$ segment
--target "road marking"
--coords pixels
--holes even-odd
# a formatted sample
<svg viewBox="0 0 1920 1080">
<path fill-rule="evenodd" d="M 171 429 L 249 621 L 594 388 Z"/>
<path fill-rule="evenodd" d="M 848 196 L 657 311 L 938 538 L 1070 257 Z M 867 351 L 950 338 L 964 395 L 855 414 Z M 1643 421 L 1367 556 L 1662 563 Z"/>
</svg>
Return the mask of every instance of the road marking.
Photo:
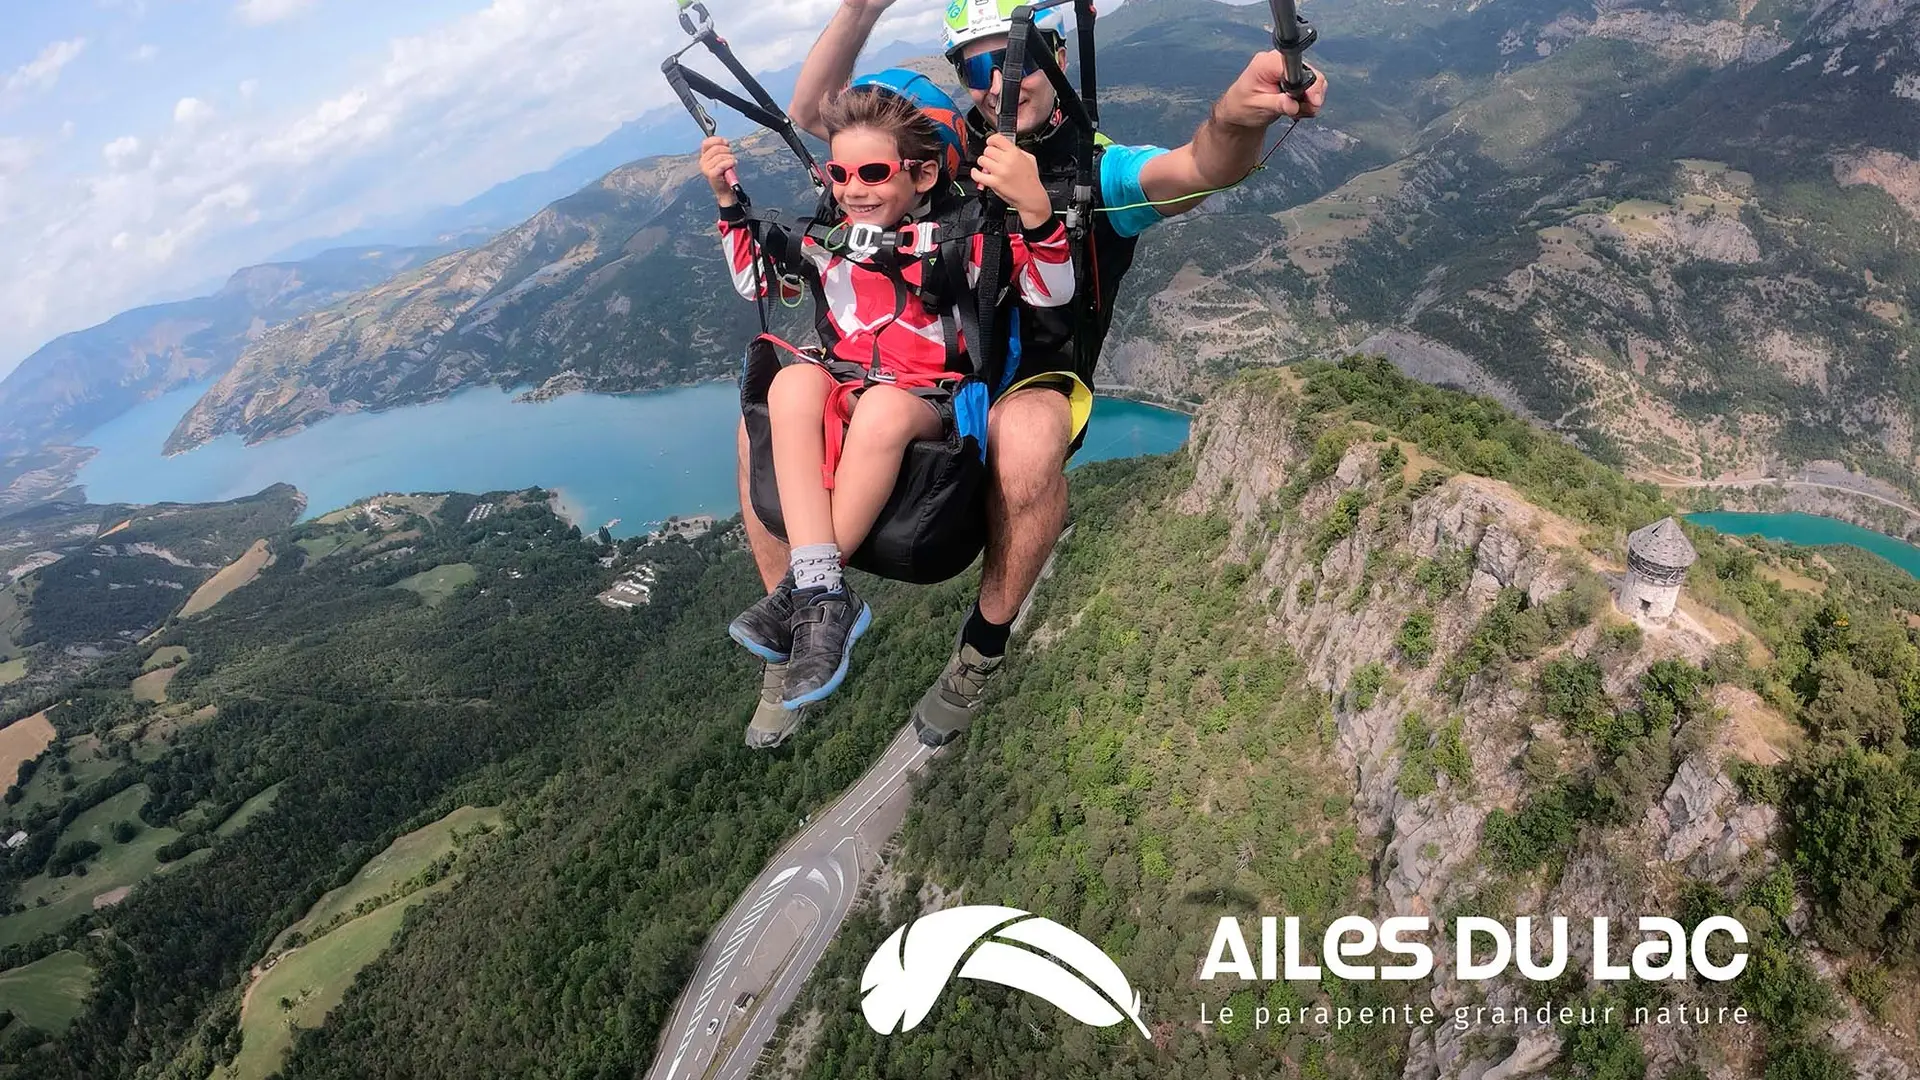
<svg viewBox="0 0 1920 1080">
<path fill-rule="evenodd" d="M 898 767 L 878 789 L 840 819 L 839 825 L 845 826 L 870 805 L 876 797 L 884 793 L 891 794 L 890 790 L 901 775 L 915 764 L 922 754 L 928 749 L 923 745 L 919 745 L 904 764 Z"/>
</svg>

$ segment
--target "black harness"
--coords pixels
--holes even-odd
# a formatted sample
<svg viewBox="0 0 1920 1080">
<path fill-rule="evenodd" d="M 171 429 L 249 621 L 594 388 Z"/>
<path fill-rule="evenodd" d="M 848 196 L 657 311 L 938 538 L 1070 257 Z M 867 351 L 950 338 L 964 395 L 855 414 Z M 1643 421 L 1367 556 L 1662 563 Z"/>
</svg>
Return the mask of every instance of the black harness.
<svg viewBox="0 0 1920 1080">
<path fill-rule="evenodd" d="M 699 96 L 724 104 L 782 137 L 808 171 L 820 199 L 812 218 L 788 228 L 778 212 L 757 210 L 735 181 L 738 220 L 744 220 L 761 255 L 756 264 L 761 335 L 748 347 L 740 377 L 743 413 L 749 440 L 749 495 L 755 515 L 776 537 L 786 538 L 772 466 L 766 395 L 779 368 L 794 362 L 823 363 L 840 378 L 830 355 L 839 340 L 817 275 L 805 274 L 798 236 L 888 276 L 895 286 L 895 320 L 917 301 L 941 322 L 951 382 L 924 396 L 937 400 L 945 420 L 942 438 L 911 443 L 895 489 L 851 565 L 888 578 L 918 583 L 941 582 L 964 571 L 985 547 L 986 414 L 991 395 L 1005 385 L 1011 315 L 1018 303 L 1009 281 L 1012 231 L 1019 228 L 1017 213 L 990 192 L 977 191 L 963 176 L 940 188 L 926 216 L 894 231 L 847 224 L 793 123 L 715 34 L 704 7 L 694 2 L 684 6 L 680 21 L 696 41 L 664 63 L 661 70 L 704 133 L 710 137 L 718 129 Z M 1080 287 L 1093 263 L 1090 250 L 1096 158 L 1092 0 L 1050 0 L 1014 11 L 1006 65 L 1024 71 L 1030 43 L 1041 43 L 1033 12 L 1070 3 L 1076 8 L 1084 74 L 1080 94 L 1067 81 L 1049 48 L 1032 49 L 1034 69 L 1046 72 L 1061 102 L 1062 115 L 1080 130 L 1070 183 L 1057 177 L 1048 189 L 1067 227 L 1076 277 L 1073 317 L 1077 328 L 1099 302 L 1097 292 Z M 796 348 L 771 334 L 769 280 L 795 285 L 798 277 L 811 287 L 823 348 L 816 352 Z M 678 58 L 696 45 L 705 45 L 747 89 L 751 102 L 683 66 Z M 891 381 L 880 360 L 877 333 L 873 353 L 858 376 L 867 385 Z M 1018 94 L 1003 104 L 998 130 L 1012 134 L 1017 128 Z M 979 277 L 970 283 L 968 270 L 975 238 L 983 242 Z M 921 261 L 920 283 L 908 283 L 903 271 L 909 260 Z M 1075 349 L 1092 349 L 1091 335 L 1075 333 Z"/>
</svg>

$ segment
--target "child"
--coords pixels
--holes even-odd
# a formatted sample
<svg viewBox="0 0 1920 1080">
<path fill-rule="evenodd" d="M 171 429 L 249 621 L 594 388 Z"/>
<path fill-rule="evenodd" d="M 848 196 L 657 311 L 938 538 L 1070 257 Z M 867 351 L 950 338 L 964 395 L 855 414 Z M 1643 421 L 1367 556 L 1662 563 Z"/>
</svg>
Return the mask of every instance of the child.
<svg viewBox="0 0 1920 1080">
<path fill-rule="evenodd" d="M 736 618 L 728 630 L 737 641 L 771 664 L 787 664 L 781 704 L 791 712 L 829 695 L 845 677 L 853 644 L 870 624 L 871 613 L 841 575 L 844 558 L 860 548 L 894 486 L 909 443 L 941 435 L 944 401 L 938 390 L 952 380 L 941 318 L 896 286 L 921 284 L 922 263 L 914 255 L 891 255 L 890 268 L 828 249 L 809 235 L 795 245 L 786 238 L 768 249 L 799 252 L 781 270 L 806 275 L 819 287 L 835 334 L 824 361 L 791 363 L 774 378 L 768 399 L 775 477 L 790 548 L 790 572 L 773 593 Z M 823 114 L 832 154 L 825 167 L 845 225 L 894 230 L 923 216 L 942 176 L 946 149 L 935 121 L 908 99 L 880 89 L 854 88 L 831 98 Z M 1057 219 L 1033 157 L 996 135 L 977 162 L 972 177 L 1019 213 L 1023 231 L 1011 237 L 1013 276 L 1025 304 L 1057 307 L 1071 300 L 1074 282 L 1066 229 Z M 724 138 L 703 143 L 701 165 L 721 209 L 720 234 L 738 292 L 752 300 L 767 286 L 765 260 L 747 227 L 730 181 L 737 160 Z M 983 239 L 974 238 L 968 281 L 977 282 Z"/>
</svg>

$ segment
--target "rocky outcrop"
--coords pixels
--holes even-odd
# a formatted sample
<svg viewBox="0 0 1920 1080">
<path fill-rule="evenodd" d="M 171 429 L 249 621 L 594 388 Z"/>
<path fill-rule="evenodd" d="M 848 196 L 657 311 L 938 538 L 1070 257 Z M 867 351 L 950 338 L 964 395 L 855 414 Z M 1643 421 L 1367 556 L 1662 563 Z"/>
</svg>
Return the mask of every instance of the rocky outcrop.
<svg viewBox="0 0 1920 1080">
<path fill-rule="evenodd" d="M 1382 528 L 1370 504 L 1356 529 L 1317 558 L 1309 542 L 1332 503 L 1348 491 L 1380 492 L 1382 443 L 1359 438 L 1323 480 L 1308 487 L 1293 512 L 1276 502 L 1307 463 L 1312 441 L 1300 438 L 1290 378 L 1274 374 L 1241 380 L 1215 398 L 1194 422 L 1192 484 L 1176 501 L 1181 510 L 1221 512 L 1233 528 L 1228 558 L 1253 560 L 1250 593 L 1268 596 L 1267 631 L 1302 657 L 1309 682 L 1329 693 L 1334 704 L 1333 758 L 1352 780 L 1355 818 L 1381 844 L 1373 881 L 1380 914 L 1441 916 L 1475 903 L 1496 874 L 1479 849 L 1488 813 L 1518 808 L 1533 788 L 1518 764 L 1528 746 L 1569 747 L 1579 739 L 1543 716 L 1532 695 L 1540 664 L 1565 653 L 1598 655 L 1602 625 L 1594 624 L 1551 653 L 1492 679 L 1472 678 L 1458 699 L 1440 685 L 1442 660 L 1458 653 L 1503 588 L 1522 589 L 1531 605 L 1551 601 L 1587 574 L 1613 571 L 1580 545 L 1582 530 L 1497 481 L 1455 475 L 1410 503 L 1402 526 Z M 1569 853 L 1557 879 L 1526 878 L 1501 910 L 1472 909 L 1498 918 L 1533 912 L 1567 915 L 1574 956 L 1591 949 L 1589 919 L 1673 910 L 1682 883 L 1703 880 L 1734 892 L 1773 867 L 1777 812 L 1743 798 L 1727 773 L 1733 761 L 1763 752 L 1749 716 L 1722 722 L 1702 745 L 1681 750 L 1673 771 L 1639 820 L 1592 835 Z M 1401 1076 L 1408 1080 L 1466 1080 L 1537 1075 L 1558 1057 L 1562 1038 L 1556 1029 L 1517 1031 L 1518 1043 L 1496 1055 L 1449 1024 L 1415 1034 Z M 1431 724 L 1459 716 L 1472 779 L 1466 786 L 1443 774 L 1414 798 L 1402 792 L 1402 725 L 1415 713 Z M 1619 701 L 1631 701 L 1640 673 L 1661 657 L 1701 659 L 1719 642 L 1709 630 L 1687 618 L 1646 629 L 1639 652 L 1602 659 L 1606 688 Z M 1730 1061 L 1750 1053 L 1751 1031 L 1652 1025 L 1634 1029 L 1656 1076 L 1711 1052 Z M 1470 551 L 1472 576 L 1464 588 L 1439 600 L 1408 586 L 1404 572 L 1365 582 L 1370 557 L 1428 558 Z M 1441 965 L 1428 998 L 1441 1011 L 1470 1003 L 1512 1007 L 1528 1001 L 1529 984 L 1507 981 L 1461 985 Z M 1394 662 L 1398 627 L 1415 608 L 1433 612 L 1437 659 L 1421 669 Z M 1359 666 L 1386 660 L 1393 677 L 1363 709 L 1344 693 Z M 1835 1040 L 1866 1067 L 1880 1047 L 1857 1025 L 1854 1042 Z M 1745 693 L 1736 704 L 1741 713 L 1773 715 L 1758 698 Z M 1537 952 L 1548 945 L 1545 921 L 1535 927 Z"/>
</svg>

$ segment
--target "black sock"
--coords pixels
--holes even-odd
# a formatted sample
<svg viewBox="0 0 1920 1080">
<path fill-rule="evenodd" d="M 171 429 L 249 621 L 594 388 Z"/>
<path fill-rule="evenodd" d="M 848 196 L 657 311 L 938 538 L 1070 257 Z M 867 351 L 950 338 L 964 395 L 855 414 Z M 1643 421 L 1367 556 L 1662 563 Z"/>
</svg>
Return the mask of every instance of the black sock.
<svg viewBox="0 0 1920 1080">
<path fill-rule="evenodd" d="M 963 629 L 962 642 L 986 657 L 998 657 L 1005 653 L 1011 629 L 1011 623 L 997 624 L 985 619 L 977 602 Z"/>
</svg>

